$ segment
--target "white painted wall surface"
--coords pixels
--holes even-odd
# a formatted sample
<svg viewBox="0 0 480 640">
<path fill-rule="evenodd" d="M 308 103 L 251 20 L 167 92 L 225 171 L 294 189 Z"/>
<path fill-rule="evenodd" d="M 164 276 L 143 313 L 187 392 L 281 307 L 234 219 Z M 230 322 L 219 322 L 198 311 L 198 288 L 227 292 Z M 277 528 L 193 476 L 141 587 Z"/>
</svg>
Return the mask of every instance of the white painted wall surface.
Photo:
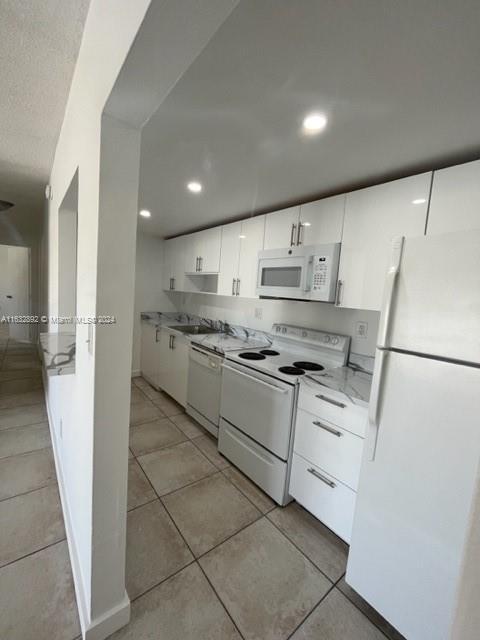
<svg viewBox="0 0 480 640">
<path fill-rule="evenodd" d="M 146 0 L 92 0 L 89 11 L 50 178 L 54 198 L 49 202 L 48 225 L 48 314 L 58 315 L 58 210 L 74 174 L 79 170 L 78 218 L 78 270 L 77 311 L 79 315 L 94 316 L 97 311 L 97 266 L 99 211 L 99 183 L 101 116 L 105 104 L 150 2 Z M 97 590 L 96 577 L 110 570 L 108 557 L 104 567 L 101 555 L 96 558 L 95 573 L 92 569 L 94 536 L 92 530 L 93 520 L 95 359 L 88 349 L 88 325 L 79 325 L 77 329 L 76 373 L 61 384 L 49 384 L 47 398 L 52 422 L 57 425 L 63 420 L 63 438 L 58 448 L 57 464 L 65 514 L 71 521 L 67 523 L 68 539 L 80 615 L 84 636 L 92 638 L 106 637 L 104 622 L 115 618 L 116 607 L 102 611 L 92 605 L 92 596 Z"/>
<path fill-rule="evenodd" d="M 142 233 L 138 233 L 137 238 L 136 264 L 135 275 L 135 300 L 134 323 L 132 369 L 132 375 L 139 375 L 140 371 L 141 327 L 140 315 L 142 311 L 175 311 L 175 307 L 171 300 L 162 288 L 163 242 L 160 238 Z"/>
<path fill-rule="evenodd" d="M 373 311 L 365 311 L 337 308 L 332 305 L 319 303 L 235 298 L 228 296 L 217 296 L 179 293 L 167 293 L 178 310 L 262 330 L 269 331 L 274 322 L 281 322 L 304 327 L 329 331 L 352 336 L 352 352 L 372 356 L 374 355 L 380 313 Z M 356 338 L 355 334 L 357 322 L 368 322 L 368 333 L 366 338 Z M 260 310 L 262 318 L 256 317 L 256 310 Z"/>
</svg>

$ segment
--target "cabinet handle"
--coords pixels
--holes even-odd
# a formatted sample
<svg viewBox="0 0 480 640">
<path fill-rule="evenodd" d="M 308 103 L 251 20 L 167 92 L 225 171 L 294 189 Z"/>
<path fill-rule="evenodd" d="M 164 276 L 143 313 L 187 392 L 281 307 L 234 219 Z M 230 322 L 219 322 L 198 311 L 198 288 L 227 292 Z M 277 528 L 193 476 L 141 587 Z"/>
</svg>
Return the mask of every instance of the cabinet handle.
<svg viewBox="0 0 480 640">
<path fill-rule="evenodd" d="M 335 483 L 315 470 L 314 468 L 309 468 L 307 471 L 315 477 L 323 482 L 329 486 L 329 487 L 334 488 L 336 487 L 336 483 Z"/>
<path fill-rule="evenodd" d="M 317 394 L 316 397 L 335 406 L 343 409 L 346 408 L 346 404 L 342 403 L 338 401 L 328 397 L 321 394 Z"/>
<path fill-rule="evenodd" d="M 172 290 L 175 290 L 175 278 L 172 278 Z"/>
<path fill-rule="evenodd" d="M 233 279 L 232 280 L 232 296 L 236 295 L 235 294 L 236 280 L 235 278 Z"/>
<path fill-rule="evenodd" d="M 341 294 L 344 283 L 343 280 L 338 279 L 337 283 L 337 287 L 336 294 L 335 305 L 338 306 L 341 304 Z"/>
<path fill-rule="evenodd" d="M 196 266 L 195 271 L 198 272 L 199 270 L 199 258 L 197 255 L 196 260 Z"/>
<path fill-rule="evenodd" d="M 199 270 L 201 273 L 203 264 L 203 259 L 200 255 L 199 260 Z"/>
<path fill-rule="evenodd" d="M 300 222 L 299 222 L 298 226 L 297 239 L 297 243 L 296 241 L 297 246 L 301 245 L 303 241 L 303 233 L 304 225 Z"/>
<path fill-rule="evenodd" d="M 158 343 L 159 341 L 158 334 L 159 330 L 157 327 L 155 334 L 155 342 Z"/>
<path fill-rule="evenodd" d="M 236 288 L 236 294 L 234 295 L 239 296 L 240 290 L 240 281 L 241 283 L 240 279 L 237 279 Z"/>
<path fill-rule="evenodd" d="M 175 347 L 175 337 L 173 334 L 171 337 L 171 349 L 173 350 Z"/>
<path fill-rule="evenodd" d="M 292 222 L 291 235 L 290 242 L 290 246 L 294 246 L 295 242 L 295 233 L 297 225 L 293 223 Z"/>
<path fill-rule="evenodd" d="M 328 432 L 337 437 L 342 437 L 343 434 L 339 431 L 329 426 L 318 421 L 313 421 L 313 424 L 318 427 Z"/>
</svg>

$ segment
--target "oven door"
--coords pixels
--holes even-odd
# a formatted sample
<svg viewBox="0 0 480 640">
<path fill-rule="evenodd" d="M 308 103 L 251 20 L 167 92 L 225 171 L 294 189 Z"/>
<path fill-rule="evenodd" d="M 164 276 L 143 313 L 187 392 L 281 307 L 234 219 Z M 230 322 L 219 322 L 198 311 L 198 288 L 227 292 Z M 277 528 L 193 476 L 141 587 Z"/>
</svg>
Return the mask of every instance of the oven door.
<svg viewBox="0 0 480 640">
<path fill-rule="evenodd" d="M 311 272 L 312 268 L 311 261 L 311 256 L 300 255 L 296 256 L 272 257 L 262 257 L 260 254 L 258 262 L 257 285 L 257 295 L 265 297 L 303 299 L 310 299 L 310 295 Z"/>
<path fill-rule="evenodd" d="M 229 363 L 223 365 L 223 374 L 220 415 L 228 422 L 281 459 L 286 461 L 289 456 L 291 433 L 296 387 L 240 365 Z"/>
</svg>

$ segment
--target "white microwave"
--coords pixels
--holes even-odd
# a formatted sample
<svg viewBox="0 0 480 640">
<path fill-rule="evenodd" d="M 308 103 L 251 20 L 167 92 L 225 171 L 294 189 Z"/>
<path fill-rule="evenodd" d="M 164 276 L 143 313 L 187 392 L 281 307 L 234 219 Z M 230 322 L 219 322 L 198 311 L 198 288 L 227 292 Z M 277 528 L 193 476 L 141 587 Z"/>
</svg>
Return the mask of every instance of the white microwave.
<svg viewBox="0 0 480 640">
<path fill-rule="evenodd" d="M 294 247 L 282 249 L 265 250 L 258 252 L 257 295 L 262 298 L 274 298 L 328 302 L 334 302 L 336 290 L 340 251 L 340 243 Z"/>
</svg>

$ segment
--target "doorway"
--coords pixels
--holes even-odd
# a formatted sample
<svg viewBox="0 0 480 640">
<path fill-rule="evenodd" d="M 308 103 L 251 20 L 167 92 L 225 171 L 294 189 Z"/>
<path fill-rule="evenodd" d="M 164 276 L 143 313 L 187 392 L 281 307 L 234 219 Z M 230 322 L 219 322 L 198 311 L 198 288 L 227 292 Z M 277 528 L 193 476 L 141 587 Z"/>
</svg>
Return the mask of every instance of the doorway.
<svg viewBox="0 0 480 640">
<path fill-rule="evenodd" d="M 0 245 L 0 340 L 10 339 L 27 342 L 31 340 L 30 329 L 31 325 L 27 322 L 22 321 L 22 316 L 29 316 L 31 312 L 31 296 L 30 273 L 31 256 L 29 248 L 6 245 Z"/>
</svg>

